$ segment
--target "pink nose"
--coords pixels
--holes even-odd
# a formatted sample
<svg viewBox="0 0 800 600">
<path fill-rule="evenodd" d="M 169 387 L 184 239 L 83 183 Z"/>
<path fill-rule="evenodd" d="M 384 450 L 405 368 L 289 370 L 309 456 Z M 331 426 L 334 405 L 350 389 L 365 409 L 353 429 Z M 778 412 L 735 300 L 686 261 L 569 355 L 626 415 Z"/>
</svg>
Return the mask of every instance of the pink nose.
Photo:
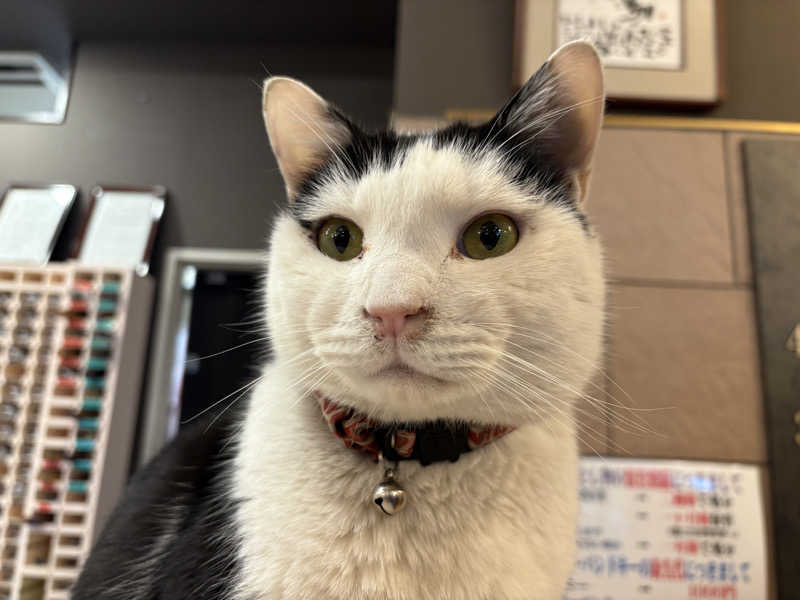
<svg viewBox="0 0 800 600">
<path fill-rule="evenodd" d="M 376 333 L 380 337 L 408 337 L 419 331 L 427 317 L 428 311 L 422 307 L 416 307 L 392 305 L 378 306 L 363 310 L 364 316 L 371 320 Z"/>
</svg>

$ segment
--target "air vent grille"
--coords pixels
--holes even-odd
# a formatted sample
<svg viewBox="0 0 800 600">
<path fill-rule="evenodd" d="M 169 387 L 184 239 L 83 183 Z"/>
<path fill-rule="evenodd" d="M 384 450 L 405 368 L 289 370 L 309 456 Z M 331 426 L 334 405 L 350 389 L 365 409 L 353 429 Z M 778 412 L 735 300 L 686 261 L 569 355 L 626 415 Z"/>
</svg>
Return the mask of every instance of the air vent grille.
<svg viewBox="0 0 800 600">
<path fill-rule="evenodd" d="M 41 54 L 33 52 L 0 52 L 0 119 L 41 123 L 61 123 L 64 119 L 68 97 L 68 77 L 60 75 Z"/>
</svg>

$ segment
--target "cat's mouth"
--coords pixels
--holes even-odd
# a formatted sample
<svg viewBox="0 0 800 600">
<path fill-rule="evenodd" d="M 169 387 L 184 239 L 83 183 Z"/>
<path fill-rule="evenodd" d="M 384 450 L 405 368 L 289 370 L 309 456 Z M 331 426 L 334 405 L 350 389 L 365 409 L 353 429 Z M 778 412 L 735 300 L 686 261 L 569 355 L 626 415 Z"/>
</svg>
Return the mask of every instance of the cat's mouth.
<svg viewBox="0 0 800 600">
<path fill-rule="evenodd" d="M 375 375 L 378 376 L 388 376 L 407 377 L 421 375 L 420 373 L 407 364 L 400 361 L 396 361 L 379 370 Z"/>
<path fill-rule="evenodd" d="M 440 383 L 448 383 L 444 380 L 420 371 L 400 360 L 396 360 L 374 373 L 374 377 L 399 379 L 404 380 L 418 379 L 423 380 L 434 381 Z"/>
</svg>

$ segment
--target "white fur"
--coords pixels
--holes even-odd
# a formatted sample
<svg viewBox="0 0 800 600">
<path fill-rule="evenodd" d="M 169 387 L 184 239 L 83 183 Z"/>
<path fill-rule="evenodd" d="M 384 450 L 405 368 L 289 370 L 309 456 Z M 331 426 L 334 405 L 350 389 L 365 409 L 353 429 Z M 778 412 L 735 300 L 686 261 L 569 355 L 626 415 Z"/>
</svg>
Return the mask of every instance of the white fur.
<svg viewBox="0 0 800 600">
<path fill-rule="evenodd" d="M 251 395 L 236 458 L 234 473 L 242 576 L 237 598 L 251 600 L 287 598 L 419 600 L 558 599 L 572 566 L 577 503 L 577 459 L 572 403 L 591 376 L 600 356 L 605 292 L 599 244 L 568 210 L 546 201 L 544 190 L 533 194 L 512 182 L 501 157 L 489 154 L 477 160 L 455 147 L 436 148 L 425 137 L 391 168 L 376 167 L 357 182 L 334 176 L 318 188 L 309 221 L 333 215 L 351 219 L 363 229 L 366 250 L 361 258 L 339 263 L 321 254 L 306 231 L 287 215 L 277 220 L 271 239 L 267 289 L 268 322 L 276 357 Z M 486 447 L 462 456 L 458 462 L 422 467 L 412 460 L 399 464 L 399 479 L 411 496 L 407 510 L 390 518 L 379 513 L 369 499 L 383 472 L 369 457 L 345 448 L 328 430 L 310 390 L 315 389 L 378 419 L 405 421 L 440 418 L 515 425 L 519 429 Z M 487 211 L 511 215 L 520 231 L 518 246 L 504 256 L 481 261 L 464 258 L 454 248 L 465 226 Z M 369 301 L 415 302 L 430 308 L 432 317 L 421 337 L 397 343 L 375 339 L 361 310 Z M 374 375 L 398 357 L 428 377 Z"/>
</svg>

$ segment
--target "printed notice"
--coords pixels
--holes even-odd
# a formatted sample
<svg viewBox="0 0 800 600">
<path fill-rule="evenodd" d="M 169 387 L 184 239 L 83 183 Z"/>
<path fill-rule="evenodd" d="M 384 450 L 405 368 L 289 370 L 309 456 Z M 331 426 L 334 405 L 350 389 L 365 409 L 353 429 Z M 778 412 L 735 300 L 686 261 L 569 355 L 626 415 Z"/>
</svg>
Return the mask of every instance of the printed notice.
<svg viewBox="0 0 800 600">
<path fill-rule="evenodd" d="M 163 200 L 149 193 L 117 191 L 105 191 L 99 196 L 88 226 L 85 238 L 80 254 L 80 261 L 86 264 L 135 266 L 145 260 L 147 246 L 154 223 L 159 219 L 163 211 L 164 204 Z"/>
<path fill-rule="evenodd" d="M 579 524 L 577 561 L 563 600 L 762 600 L 767 597 L 764 523 L 759 470 L 754 466 L 686 461 L 582 458 L 580 470 L 581 515 Z"/>
<path fill-rule="evenodd" d="M 0 208 L 0 261 L 41 265 L 47 262 L 66 213 L 72 205 L 76 189 L 67 185 L 54 185 L 41 188 L 11 188 L 6 195 Z"/>
<path fill-rule="evenodd" d="M 609 67 L 678 70 L 682 69 L 682 0 L 559 0 L 556 26 L 558 45 L 575 40 L 589 40 L 595 45 L 605 65 Z"/>
</svg>

